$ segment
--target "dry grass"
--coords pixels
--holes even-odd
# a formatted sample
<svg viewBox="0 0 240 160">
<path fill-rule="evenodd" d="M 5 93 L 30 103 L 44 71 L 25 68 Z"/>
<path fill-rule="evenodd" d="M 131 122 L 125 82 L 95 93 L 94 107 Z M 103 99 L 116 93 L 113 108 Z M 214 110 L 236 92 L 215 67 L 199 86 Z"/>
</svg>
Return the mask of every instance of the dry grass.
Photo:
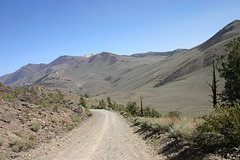
<svg viewBox="0 0 240 160">
<path fill-rule="evenodd" d="M 177 138 L 192 139 L 193 139 L 194 135 L 194 133 L 196 130 L 196 123 L 197 125 L 195 118 L 185 117 L 181 117 L 180 119 L 176 120 L 170 128 L 169 132 L 171 137 Z"/>
<path fill-rule="evenodd" d="M 163 117 L 159 118 L 140 118 L 136 119 L 136 125 L 138 125 L 143 129 L 147 129 L 152 131 L 156 133 L 156 132 L 161 133 L 168 133 L 169 137 L 180 138 L 188 139 L 192 139 L 193 136 L 194 138 L 194 133 L 196 129 L 196 125 L 197 123 L 195 118 L 187 117 L 175 118 L 177 117 Z"/>
</svg>

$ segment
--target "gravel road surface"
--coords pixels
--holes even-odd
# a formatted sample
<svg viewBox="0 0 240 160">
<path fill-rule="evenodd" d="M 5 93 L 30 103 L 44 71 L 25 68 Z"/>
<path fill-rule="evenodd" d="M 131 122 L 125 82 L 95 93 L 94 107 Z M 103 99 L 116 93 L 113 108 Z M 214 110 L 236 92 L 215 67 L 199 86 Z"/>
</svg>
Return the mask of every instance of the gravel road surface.
<svg viewBox="0 0 240 160">
<path fill-rule="evenodd" d="M 75 132 L 72 137 L 58 147 L 47 153 L 43 156 L 36 159 L 41 160 L 150 160 L 161 159 L 153 151 L 141 138 L 136 135 L 123 118 L 118 114 L 114 112 L 105 110 L 92 110 L 93 116 L 89 120 L 78 129 Z"/>
</svg>

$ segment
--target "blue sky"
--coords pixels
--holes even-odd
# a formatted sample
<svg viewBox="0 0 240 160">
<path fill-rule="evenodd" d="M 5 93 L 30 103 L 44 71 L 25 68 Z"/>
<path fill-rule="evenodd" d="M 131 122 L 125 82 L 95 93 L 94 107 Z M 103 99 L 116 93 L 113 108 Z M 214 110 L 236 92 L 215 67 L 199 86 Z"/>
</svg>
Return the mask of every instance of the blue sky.
<svg viewBox="0 0 240 160">
<path fill-rule="evenodd" d="M 105 51 L 111 52 L 117 54 L 127 55 L 137 53 L 152 51 L 167 51 L 179 48 L 191 48 L 205 41 L 226 25 L 236 19 L 240 19 L 240 0 L 234 0 L 159 0 L 0 0 L 0 53 L 1 57 L 0 70 L 0 76 L 12 72 L 29 63 L 48 63 L 62 55 L 66 55 L 79 56 L 91 53 L 96 54 Z"/>
</svg>

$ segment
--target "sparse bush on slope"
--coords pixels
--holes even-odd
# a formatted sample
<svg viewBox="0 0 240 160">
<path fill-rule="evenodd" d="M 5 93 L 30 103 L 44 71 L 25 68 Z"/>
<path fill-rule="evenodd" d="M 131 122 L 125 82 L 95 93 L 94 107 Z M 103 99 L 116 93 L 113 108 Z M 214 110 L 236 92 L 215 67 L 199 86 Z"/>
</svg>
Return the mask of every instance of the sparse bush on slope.
<svg viewBox="0 0 240 160">
<path fill-rule="evenodd" d="M 41 129 L 41 124 L 39 123 L 31 123 L 33 124 L 29 124 L 31 125 L 29 126 L 32 131 L 37 132 Z"/>
<path fill-rule="evenodd" d="M 28 139 L 20 140 L 12 140 L 10 144 L 9 144 L 13 151 L 16 152 L 27 151 L 29 149 L 36 148 L 34 147 L 38 144 L 37 143 L 34 136 L 32 134 Z"/>
</svg>

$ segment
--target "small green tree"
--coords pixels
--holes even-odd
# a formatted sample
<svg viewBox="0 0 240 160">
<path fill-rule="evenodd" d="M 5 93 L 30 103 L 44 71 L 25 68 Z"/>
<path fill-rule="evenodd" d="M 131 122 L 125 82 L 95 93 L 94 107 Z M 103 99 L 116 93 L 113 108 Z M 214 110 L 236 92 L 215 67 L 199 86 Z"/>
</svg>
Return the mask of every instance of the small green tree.
<svg viewBox="0 0 240 160">
<path fill-rule="evenodd" d="M 111 99 L 108 95 L 107 100 L 107 105 L 108 109 L 113 109 L 114 110 L 112 102 L 111 103 Z"/>
<path fill-rule="evenodd" d="M 180 116 L 180 112 L 178 111 L 171 111 L 169 112 L 168 112 L 166 116 L 168 117 L 172 117 L 179 118 Z"/>
<path fill-rule="evenodd" d="M 151 117 L 154 118 L 160 118 L 162 116 L 159 112 L 152 108 L 150 114 Z"/>
<path fill-rule="evenodd" d="M 125 111 L 130 113 L 132 115 L 138 115 L 139 113 L 139 108 L 137 106 L 136 102 L 132 102 L 130 100 L 127 104 L 127 106 L 125 110 Z"/>
<path fill-rule="evenodd" d="M 86 101 L 82 95 L 80 97 L 79 104 L 83 106 L 85 109 L 87 107 L 86 102 Z"/>
<path fill-rule="evenodd" d="M 7 94 L 4 93 L 1 98 L 3 99 L 1 100 L 7 101 L 8 97 Z"/>
<path fill-rule="evenodd" d="M 144 111 L 144 116 L 146 117 L 150 117 L 151 115 L 151 109 L 148 105 L 147 107 L 145 107 L 143 111 Z"/>
<path fill-rule="evenodd" d="M 107 106 L 105 101 L 102 99 L 100 100 L 99 101 L 99 106 L 98 104 L 99 109 L 106 109 L 106 105 Z"/>
<path fill-rule="evenodd" d="M 89 98 L 89 96 L 86 92 L 84 96 L 85 98 Z"/>
<path fill-rule="evenodd" d="M 20 87 L 16 88 L 15 88 L 13 92 L 14 96 L 16 97 L 22 92 L 22 88 Z"/>
<path fill-rule="evenodd" d="M 53 111 L 58 112 L 60 107 L 59 104 L 55 104 L 53 107 Z"/>
<path fill-rule="evenodd" d="M 225 79 L 225 84 L 224 89 L 220 95 L 223 102 L 226 102 L 232 105 L 238 99 L 240 99 L 240 37 L 234 39 L 227 44 L 225 45 L 227 53 L 226 55 L 221 56 L 218 60 L 219 64 L 218 66 L 218 70 L 220 74 L 220 78 L 221 77 Z"/>
</svg>

